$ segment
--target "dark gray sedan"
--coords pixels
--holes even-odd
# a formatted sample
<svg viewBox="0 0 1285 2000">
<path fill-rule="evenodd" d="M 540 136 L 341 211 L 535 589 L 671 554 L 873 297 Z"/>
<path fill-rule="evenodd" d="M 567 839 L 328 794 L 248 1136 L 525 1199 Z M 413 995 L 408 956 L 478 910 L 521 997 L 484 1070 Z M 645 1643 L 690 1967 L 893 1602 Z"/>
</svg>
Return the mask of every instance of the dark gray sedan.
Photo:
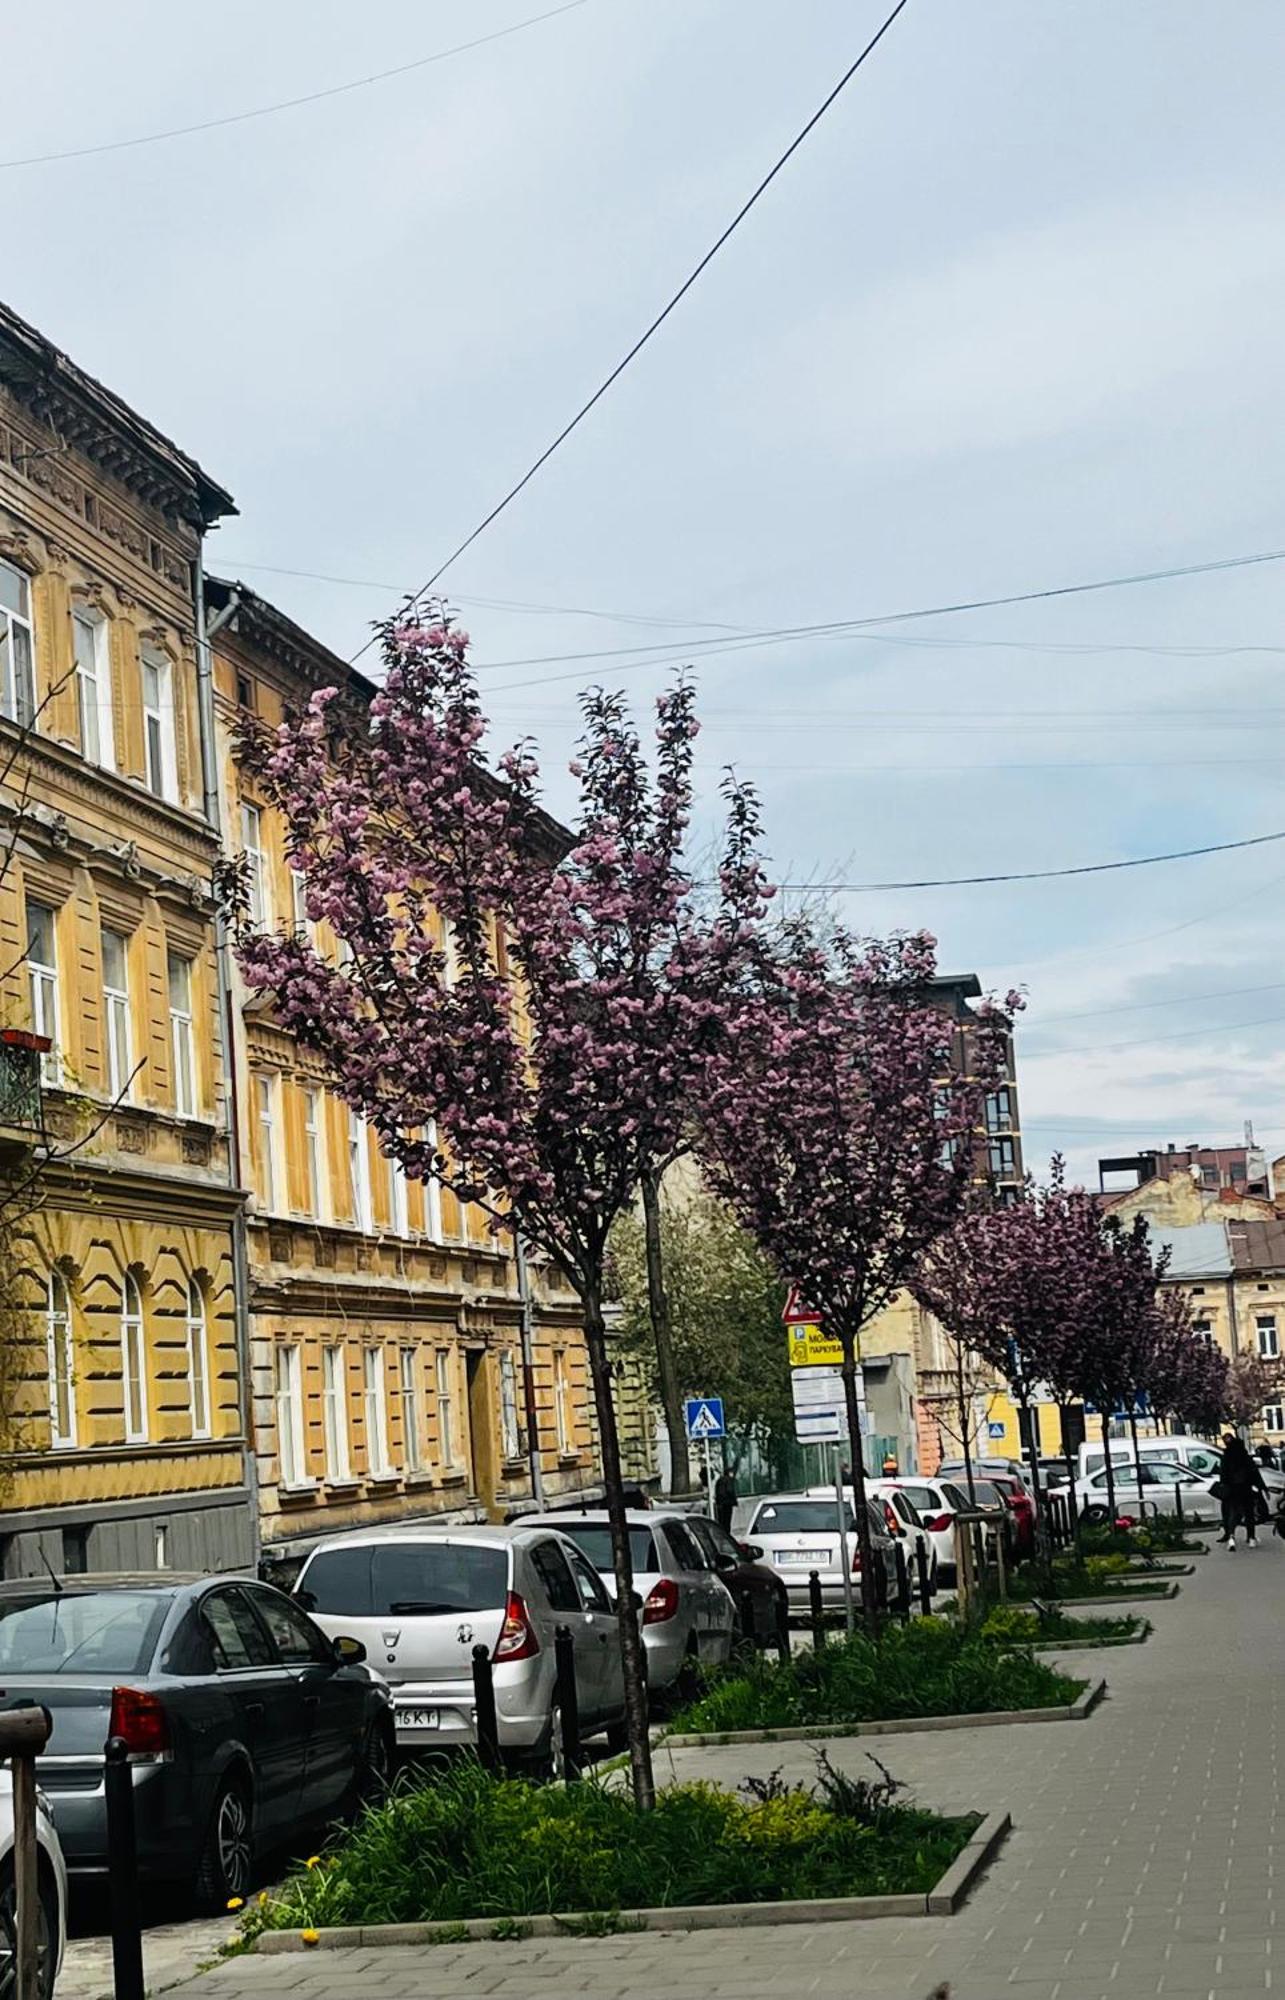
<svg viewBox="0 0 1285 2000">
<path fill-rule="evenodd" d="M 360 1645 L 326 1637 L 299 1605 L 268 1585 L 242 1578 L 78 1579 L 0 1585 L 0 1708 L 42 1702 L 53 1716 L 53 1736 L 37 1767 L 70 1871 L 92 1874 L 107 1867 L 103 1748 L 109 1735 L 123 1736 L 131 1751 L 140 1876 L 185 1884 L 207 1908 L 220 1909 L 249 1888 L 256 1860 L 300 1832 L 348 1812 L 381 1787 L 389 1773 L 395 1745 L 389 1689 L 364 1666 Z"/>
</svg>

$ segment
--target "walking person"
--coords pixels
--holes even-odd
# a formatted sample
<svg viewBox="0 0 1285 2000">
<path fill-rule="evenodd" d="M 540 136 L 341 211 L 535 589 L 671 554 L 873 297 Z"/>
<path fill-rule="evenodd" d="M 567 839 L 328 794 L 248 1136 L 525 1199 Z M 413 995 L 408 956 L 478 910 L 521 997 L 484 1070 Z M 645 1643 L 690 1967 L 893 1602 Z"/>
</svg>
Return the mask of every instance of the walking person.
<svg viewBox="0 0 1285 2000">
<path fill-rule="evenodd" d="M 1257 1547 L 1258 1495 L 1265 1492 L 1262 1470 L 1239 1437 L 1229 1432 L 1223 1438 L 1223 1452 L 1218 1478 L 1220 1490 L 1223 1530 L 1220 1539 L 1230 1552 L 1235 1551 L 1237 1527 L 1244 1525 L 1248 1547 Z"/>
<path fill-rule="evenodd" d="M 725 1466 L 715 1483 L 713 1498 L 715 1519 L 724 1532 L 730 1533 L 737 1499 L 736 1477 Z"/>
</svg>

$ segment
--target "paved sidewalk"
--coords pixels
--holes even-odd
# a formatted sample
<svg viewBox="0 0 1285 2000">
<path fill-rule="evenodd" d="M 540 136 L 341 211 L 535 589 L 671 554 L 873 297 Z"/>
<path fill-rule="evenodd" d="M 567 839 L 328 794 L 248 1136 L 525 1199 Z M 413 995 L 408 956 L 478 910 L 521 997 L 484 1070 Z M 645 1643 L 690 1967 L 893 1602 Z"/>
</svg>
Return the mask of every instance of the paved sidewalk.
<svg viewBox="0 0 1285 2000">
<path fill-rule="evenodd" d="M 1243 2000 L 1285 1990 L 1285 1926 L 1278 1944 L 1276 1818 L 1285 1694 L 1285 1545 L 1270 1539 L 1258 1551 L 1210 1552 L 1174 1602 L 1145 1607 L 1158 1629 L 1147 1646 L 1067 1655 L 1072 1672 L 1107 1676 L 1111 1697 L 1090 1721 L 869 1739 L 869 1745 L 926 1803 L 950 1810 L 1009 1808 L 1016 1830 L 959 1917 L 574 1940 L 239 1958 L 183 1986 L 180 2000 L 461 2000 L 483 1994 L 511 2000 L 566 1993 L 611 2000 L 926 2000 L 938 1982 L 950 1981 L 953 2000 Z M 808 1746 L 767 1745 L 737 1750 L 679 1752 L 661 1759 L 661 1775 L 718 1775 L 728 1782 L 781 1765 L 788 1774 L 810 1770 Z M 837 1764 L 860 1769 L 863 1747 L 849 1738 L 827 1746 Z"/>
</svg>

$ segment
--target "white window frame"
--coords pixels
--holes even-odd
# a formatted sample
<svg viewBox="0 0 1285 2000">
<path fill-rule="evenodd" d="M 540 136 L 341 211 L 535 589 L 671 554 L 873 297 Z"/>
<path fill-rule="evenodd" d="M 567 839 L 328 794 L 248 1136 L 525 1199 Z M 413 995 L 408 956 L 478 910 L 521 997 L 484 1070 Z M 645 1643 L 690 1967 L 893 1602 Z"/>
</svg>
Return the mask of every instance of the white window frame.
<svg viewBox="0 0 1285 2000">
<path fill-rule="evenodd" d="M 307 878 L 301 871 L 292 868 L 290 872 L 292 913 L 295 930 L 301 933 L 316 947 L 317 925 L 307 912 Z"/>
<path fill-rule="evenodd" d="M 57 1086 L 61 1080 L 60 985 L 58 968 L 57 909 L 35 897 L 28 897 L 23 909 L 27 936 L 27 958 L 32 1024 L 35 1033 L 49 1037 L 53 1047 L 40 1058 L 41 1081 L 47 1086 Z M 32 939 L 32 911 L 39 911 L 49 918 L 50 953 L 47 960 L 37 957 Z"/>
<path fill-rule="evenodd" d="M 167 947 L 166 960 L 167 991 L 169 1007 L 173 1093 L 176 1114 L 181 1117 L 195 1117 L 197 1109 L 197 1087 L 193 1005 L 193 977 L 194 961 L 172 947 Z M 177 1003 L 175 999 L 175 970 L 178 966 L 182 968 L 183 995 Z"/>
<path fill-rule="evenodd" d="M 1275 1360 L 1279 1358 L 1279 1338 L 1275 1314 L 1256 1314 L 1256 1332 L 1257 1350 L 1259 1358 L 1265 1360 Z"/>
<path fill-rule="evenodd" d="M 323 1348 L 323 1413 L 327 1480 L 333 1484 L 350 1484 L 352 1479 L 348 1416 L 346 1350 L 342 1343 L 332 1343 Z"/>
<path fill-rule="evenodd" d="M 189 1278 L 187 1289 L 187 1310 L 185 1318 L 185 1334 L 191 1417 L 191 1434 L 194 1439 L 208 1438 L 212 1435 L 208 1333 L 205 1297 L 196 1278 Z"/>
<path fill-rule="evenodd" d="M 126 1271 L 122 1283 L 120 1331 L 124 1434 L 126 1444 L 147 1442 L 149 1437 L 148 1388 L 145 1314 L 141 1290 L 132 1272 Z"/>
<path fill-rule="evenodd" d="M 325 1096 L 318 1085 L 302 1085 L 305 1177 L 307 1185 L 307 1214 L 316 1219 L 324 1219 L 326 1212 L 325 1181 Z"/>
<path fill-rule="evenodd" d="M 559 1456 L 569 1456 L 575 1449 L 571 1427 L 570 1386 L 566 1349 L 554 1349 L 553 1355 L 555 1433 Z"/>
<path fill-rule="evenodd" d="M 348 1155 L 350 1182 L 355 1226 L 364 1234 L 371 1235 L 374 1228 L 369 1155 L 369 1129 L 365 1121 L 351 1108 L 348 1114 Z"/>
<path fill-rule="evenodd" d="M 278 1484 L 288 1488 L 298 1488 L 308 1483 L 302 1392 L 302 1369 L 300 1349 L 296 1343 L 280 1343 L 274 1349 L 274 1386 L 277 1432 Z"/>
<path fill-rule="evenodd" d="M 168 655 L 154 646 L 144 645 L 139 654 L 139 680 L 143 720 L 145 784 L 155 796 L 171 802 L 177 802 L 177 766 L 175 732 L 174 679 L 173 663 Z M 153 674 L 156 679 L 156 700 L 149 699 L 149 678 Z"/>
<path fill-rule="evenodd" d="M 438 1450 L 439 1463 L 443 1471 L 449 1471 L 457 1465 L 457 1443 L 455 1435 L 455 1399 L 452 1373 L 453 1355 L 450 1349 L 437 1349 L 436 1354 L 435 1383 Z"/>
<path fill-rule="evenodd" d="M 129 937 L 104 925 L 100 937 L 103 977 L 105 1047 L 108 1093 L 113 1101 L 128 1102 L 133 1072 L 132 1031 L 129 986 Z M 110 937 L 120 946 L 122 984 L 115 984 L 109 976 L 107 941 Z"/>
<path fill-rule="evenodd" d="M 367 1346 L 363 1350 L 364 1399 L 368 1477 L 388 1477 L 392 1471 L 388 1435 L 385 1356 L 381 1347 Z"/>
<path fill-rule="evenodd" d="M 73 648 L 81 753 L 86 760 L 108 770 L 115 770 L 114 729 L 109 628 L 104 615 L 84 606 L 73 608 Z"/>
<path fill-rule="evenodd" d="M 74 1331 L 69 1287 L 65 1275 L 56 1269 L 49 1273 L 46 1297 L 46 1338 L 50 1399 L 51 1444 L 54 1449 L 73 1449 L 77 1442 L 77 1419 L 75 1389 Z"/>
<path fill-rule="evenodd" d="M 423 1462 L 423 1447 L 420 1433 L 421 1403 L 418 1370 L 419 1350 L 414 1347 L 402 1347 L 399 1352 L 399 1383 L 401 1402 L 403 1445 L 403 1464 L 408 1473 L 420 1472 Z"/>
<path fill-rule="evenodd" d="M 262 808 L 243 800 L 240 807 L 241 844 L 247 867 L 247 885 L 249 916 L 256 928 L 264 931 L 272 925 L 272 901 L 267 852 L 263 840 L 264 829 Z"/>
<path fill-rule="evenodd" d="M 425 1233 L 428 1239 L 435 1243 L 443 1243 L 442 1196 L 441 1182 L 434 1175 L 428 1175 L 423 1179 L 424 1201 Z M 436 1121 L 430 1120 L 425 1132 L 426 1143 L 431 1152 L 438 1152 L 438 1139 Z"/>
<path fill-rule="evenodd" d="M 404 1238 L 410 1234 L 408 1181 L 400 1159 L 390 1153 L 386 1158 L 390 1234 Z"/>
<path fill-rule="evenodd" d="M 522 1454 L 521 1425 L 517 1359 L 512 1349 L 505 1349 L 499 1355 L 499 1392 L 502 1459 L 506 1462 L 516 1461 Z"/>
<path fill-rule="evenodd" d="M 256 1071 L 255 1076 L 255 1090 L 260 1178 L 259 1205 L 262 1212 L 272 1213 L 278 1210 L 279 1180 L 277 1156 L 278 1106 L 278 1079 L 274 1073 Z"/>
<path fill-rule="evenodd" d="M 30 577 L 17 566 L 0 559 L 0 574 L 16 579 L 19 608 L 15 610 L 0 603 L 0 641 L 4 642 L 0 665 L 0 714 L 22 727 L 30 726 L 35 720 L 35 637 L 31 606 Z M 17 672 L 20 654 L 22 658 L 22 672 Z"/>
<path fill-rule="evenodd" d="M 1263 1407 L 1261 1418 L 1264 1428 L 1270 1432 L 1285 1432 L 1285 1405 L 1274 1403 Z"/>
</svg>

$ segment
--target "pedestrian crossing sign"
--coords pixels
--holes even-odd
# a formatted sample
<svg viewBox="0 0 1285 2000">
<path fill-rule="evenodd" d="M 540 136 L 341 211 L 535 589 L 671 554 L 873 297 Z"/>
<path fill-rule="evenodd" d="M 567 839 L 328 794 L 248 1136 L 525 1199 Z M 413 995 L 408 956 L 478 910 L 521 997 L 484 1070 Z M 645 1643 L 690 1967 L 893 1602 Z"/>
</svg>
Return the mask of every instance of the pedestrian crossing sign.
<svg viewBox="0 0 1285 2000">
<path fill-rule="evenodd" d="M 719 1397 L 699 1397 L 685 1400 L 685 1419 L 688 1439 L 696 1441 L 720 1439 L 726 1436 L 723 1398 Z"/>
</svg>

